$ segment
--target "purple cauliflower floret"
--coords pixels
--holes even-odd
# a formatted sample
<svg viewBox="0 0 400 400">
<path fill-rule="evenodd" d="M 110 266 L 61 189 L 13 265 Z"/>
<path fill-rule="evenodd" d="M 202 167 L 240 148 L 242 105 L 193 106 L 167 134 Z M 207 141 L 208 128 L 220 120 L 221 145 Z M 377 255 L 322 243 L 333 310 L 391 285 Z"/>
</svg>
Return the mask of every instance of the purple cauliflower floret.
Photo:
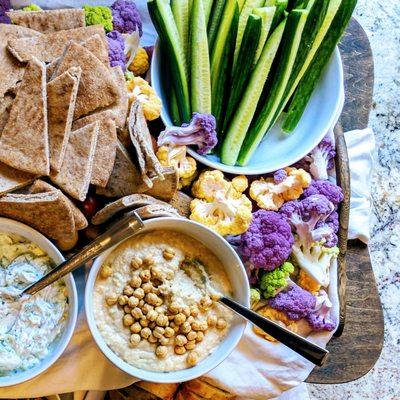
<svg viewBox="0 0 400 400">
<path fill-rule="evenodd" d="M 271 211 L 259 210 L 253 214 L 253 218 L 249 228 L 241 237 L 241 244 L 238 250 L 246 262 L 247 261 L 256 269 L 262 269 L 267 271 L 271 271 L 281 266 L 288 258 L 291 253 L 294 240 L 290 226 L 283 216 L 278 213 Z"/>
<path fill-rule="evenodd" d="M 216 145 L 218 141 L 216 131 L 216 121 L 214 116 L 210 114 L 193 113 L 192 118 L 189 124 L 184 124 L 180 127 L 172 126 L 161 132 L 158 138 L 158 146 L 169 145 L 177 146 L 182 145 L 196 145 L 198 148 L 198 153 L 204 155 L 210 152 Z"/>
<path fill-rule="evenodd" d="M 332 169 L 334 165 L 334 158 L 336 154 L 334 144 L 332 140 L 328 138 L 324 138 L 312 151 L 305 159 L 310 162 L 310 172 L 314 179 L 319 180 L 328 180 L 328 170 Z"/>
<path fill-rule="evenodd" d="M 303 193 L 303 199 L 317 194 L 324 195 L 327 199 L 333 203 L 336 208 L 343 199 L 344 198 L 342 190 L 340 187 L 329 181 L 317 181 L 313 180 L 308 188 L 305 189 Z"/>
<path fill-rule="evenodd" d="M 308 316 L 316 307 L 316 298 L 312 294 L 293 283 L 284 290 L 280 292 L 273 298 L 269 299 L 269 305 L 276 310 L 284 312 L 290 319 L 297 321 Z"/>
<path fill-rule="evenodd" d="M 283 169 L 279 169 L 281 170 L 276 171 L 273 176 L 275 185 L 276 184 L 279 184 L 283 182 L 288 176 L 286 171 Z"/>
<path fill-rule="evenodd" d="M 125 46 L 123 36 L 117 31 L 115 30 L 110 32 L 106 35 L 108 40 L 109 48 L 109 59 L 111 67 L 117 66 L 121 66 L 124 72 L 126 70 L 125 59 L 126 59 L 124 51 Z"/>
<path fill-rule="evenodd" d="M 316 305 L 313 311 L 306 316 L 305 318 L 312 330 L 317 332 L 324 331 L 331 331 L 335 329 L 336 325 L 331 316 L 331 311 L 332 305 L 326 292 L 322 290 L 316 299 Z"/>
<path fill-rule="evenodd" d="M 313 234 L 314 240 L 319 241 L 325 238 L 324 246 L 330 248 L 334 247 L 338 244 L 338 240 L 337 233 L 339 229 L 338 213 L 334 210 L 328 217 L 325 221 L 321 221 L 317 223 L 316 228 Z"/>
<path fill-rule="evenodd" d="M 10 10 L 11 7 L 10 0 L 0 0 L 0 23 L 4 23 L 7 24 L 11 23 L 11 21 L 10 19 L 5 13 Z"/>
<path fill-rule="evenodd" d="M 134 2 L 127 0 L 117 0 L 110 6 L 113 18 L 113 28 L 121 33 L 131 33 L 135 31 L 139 32 L 140 38 L 143 34 L 142 23 L 138 8 Z"/>
</svg>

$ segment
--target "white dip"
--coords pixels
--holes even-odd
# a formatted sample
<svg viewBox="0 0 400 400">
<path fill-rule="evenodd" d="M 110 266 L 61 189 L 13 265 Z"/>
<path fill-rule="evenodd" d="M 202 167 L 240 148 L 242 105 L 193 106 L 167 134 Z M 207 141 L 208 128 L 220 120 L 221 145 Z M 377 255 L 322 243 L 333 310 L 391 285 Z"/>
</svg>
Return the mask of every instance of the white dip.
<svg viewBox="0 0 400 400">
<path fill-rule="evenodd" d="M 68 312 L 68 300 L 66 287 L 63 282 L 54 284 L 33 296 L 27 296 L 16 301 L 13 296 L 21 292 L 23 288 L 36 281 L 51 269 L 52 262 L 48 255 L 35 244 L 18 235 L 12 234 L 0 233 L 0 376 L 7 375 L 34 367 L 48 354 L 50 346 L 55 339 L 64 329 Z"/>
<path fill-rule="evenodd" d="M 176 335 L 182 335 L 182 331 L 175 331 L 174 336 L 169 338 L 169 344 L 162 345 L 165 355 L 161 357 L 156 355 L 156 349 L 161 343 L 152 343 L 142 337 L 138 344 L 132 345 L 131 340 L 132 333 L 129 326 L 124 326 L 123 318 L 129 311 L 117 303 L 109 305 L 106 300 L 113 296 L 121 296 L 128 282 L 132 277 L 139 276 L 142 270 L 156 268 L 164 274 L 169 275 L 158 288 L 162 287 L 166 294 L 159 294 L 163 301 L 161 314 L 173 317 L 168 308 L 171 303 L 177 304 L 182 307 L 199 307 L 199 303 L 205 294 L 204 290 L 195 285 L 194 281 L 180 268 L 182 261 L 189 259 L 199 260 L 204 266 L 213 286 L 220 292 L 226 295 L 231 294 L 232 288 L 224 269 L 218 258 L 199 242 L 188 236 L 170 231 L 162 231 L 158 230 L 138 235 L 128 240 L 114 250 L 103 264 L 102 268 L 108 268 L 110 272 L 109 276 L 100 272 L 95 283 L 93 298 L 93 311 L 97 326 L 104 340 L 114 353 L 128 363 L 139 368 L 157 371 L 171 371 L 184 369 L 193 365 L 188 364 L 188 357 L 191 352 L 195 352 L 199 362 L 205 358 L 216 348 L 226 335 L 232 321 L 232 313 L 216 302 L 207 310 L 201 309 L 195 318 L 191 317 L 191 321 L 196 320 L 196 323 L 207 321 L 210 315 L 222 321 L 227 326 L 219 329 L 214 325 L 205 330 L 203 339 L 196 343 L 194 348 L 185 350 L 185 354 L 176 354 Z M 150 256 L 154 262 L 151 267 L 132 268 L 131 263 L 132 258 L 145 259 Z M 174 255 L 172 259 L 168 260 L 163 257 L 163 252 L 167 249 L 173 250 Z M 149 329 L 154 333 L 154 324 L 149 323 Z M 168 323 L 168 327 L 174 327 L 172 318 Z M 157 278 L 154 284 L 157 288 Z"/>
</svg>

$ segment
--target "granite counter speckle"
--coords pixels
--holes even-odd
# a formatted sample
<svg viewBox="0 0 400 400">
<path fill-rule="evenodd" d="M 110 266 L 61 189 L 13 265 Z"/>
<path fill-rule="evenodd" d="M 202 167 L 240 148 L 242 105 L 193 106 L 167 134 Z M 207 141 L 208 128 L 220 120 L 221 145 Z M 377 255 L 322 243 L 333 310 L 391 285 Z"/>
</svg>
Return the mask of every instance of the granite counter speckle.
<svg viewBox="0 0 400 400">
<path fill-rule="evenodd" d="M 373 195 L 373 214 L 371 224 L 371 236 L 370 249 L 373 267 L 381 298 L 385 321 L 385 342 L 381 356 L 374 368 L 364 377 L 351 383 L 339 385 L 308 385 L 310 399 L 347 400 L 377 399 L 384 400 L 400 400 L 400 195 L 400 4 L 398 0 L 375 1 L 367 0 L 359 0 L 355 15 L 368 34 L 373 50 L 375 65 L 374 107 L 371 113 L 370 125 L 374 131 L 376 139 L 375 168 L 372 191 Z"/>
</svg>

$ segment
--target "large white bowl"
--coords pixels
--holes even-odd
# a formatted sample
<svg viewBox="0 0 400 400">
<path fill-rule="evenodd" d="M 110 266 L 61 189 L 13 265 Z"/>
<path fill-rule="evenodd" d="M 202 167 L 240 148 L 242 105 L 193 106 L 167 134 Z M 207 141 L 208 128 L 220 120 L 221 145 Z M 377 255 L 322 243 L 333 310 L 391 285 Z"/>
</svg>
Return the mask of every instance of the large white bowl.
<svg viewBox="0 0 400 400">
<path fill-rule="evenodd" d="M 235 348 L 241 338 L 246 326 L 246 321 L 238 317 L 234 317 L 231 328 L 219 346 L 207 357 L 194 367 L 179 371 L 165 372 L 158 372 L 141 369 L 130 365 L 117 356 L 106 344 L 95 322 L 93 312 L 93 289 L 100 267 L 116 246 L 114 246 L 95 260 L 87 281 L 85 295 L 85 307 L 89 328 L 98 346 L 108 359 L 119 368 L 129 374 L 142 380 L 161 383 L 171 383 L 187 381 L 205 374 L 223 361 Z M 194 238 L 202 243 L 219 258 L 225 268 L 234 292 L 233 298 L 249 308 L 249 284 L 243 264 L 231 246 L 219 235 L 202 225 L 192 221 L 176 218 L 157 218 L 144 222 L 144 227 L 141 232 L 153 230 L 169 230 L 185 234 Z"/>
<path fill-rule="evenodd" d="M 308 154 L 323 138 L 336 121 L 340 113 L 344 98 L 343 71 L 339 50 L 336 48 L 328 67 L 315 90 L 305 111 L 295 131 L 289 135 L 283 134 L 280 128 L 280 121 L 276 124 L 260 144 L 247 165 L 243 167 L 239 166 L 230 166 L 222 164 L 218 156 L 214 155 L 201 156 L 192 149 L 188 149 L 189 154 L 202 163 L 212 168 L 218 169 L 228 173 L 236 174 L 257 175 L 272 172 L 295 163 Z M 167 109 L 168 99 L 163 80 L 165 68 L 165 61 L 161 58 L 159 42 L 157 40 L 153 56 L 151 68 L 151 79 L 153 87 L 163 102 L 161 117 L 166 126 L 174 125 Z"/>
<path fill-rule="evenodd" d="M 0 377 L 0 387 L 4 387 L 18 384 L 33 378 L 45 371 L 61 356 L 68 344 L 72 336 L 76 323 L 78 308 L 78 298 L 74 279 L 71 273 L 64 278 L 68 292 L 69 306 L 69 311 L 68 320 L 64 331 L 51 345 L 49 353 L 39 364 L 34 367 L 24 371 L 18 372 L 12 375 Z M 55 245 L 50 242 L 47 238 L 37 231 L 22 223 L 6 218 L 0 218 L 0 232 L 18 234 L 36 244 L 49 255 L 56 264 L 62 263 L 65 259 Z"/>
</svg>

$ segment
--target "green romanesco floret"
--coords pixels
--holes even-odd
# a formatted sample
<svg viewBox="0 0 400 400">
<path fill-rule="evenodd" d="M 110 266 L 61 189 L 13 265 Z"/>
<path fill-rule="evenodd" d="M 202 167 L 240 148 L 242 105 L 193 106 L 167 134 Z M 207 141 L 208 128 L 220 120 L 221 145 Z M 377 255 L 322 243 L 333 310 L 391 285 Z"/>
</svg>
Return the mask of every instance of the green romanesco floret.
<svg viewBox="0 0 400 400">
<path fill-rule="evenodd" d="M 255 288 L 251 288 L 250 291 L 250 304 L 252 309 L 254 309 L 257 305 L 258 303 L 261 299 L 261 294 L 259 290 Z"/>
<path fill-rule="evenodd" d="M 260 288 L 262 291 L 263 297 L 267 299 L 275 296 L 278 292 L 286 287 L 288 283 L 290 274 L 294 273 L 294 266 L 289 262 L 285 262 L 282 266 L 272 271 L 266 272 L 262 275 L 260 282 Z"/>
<path fill-rule="evenodd" d="M 43 9 L 41 7 L 37 5 L 32 3 L 33 4 L 31 4 L 27 6 L 22 9 L 24 11 L 39 11 Z"/>
<path fill-rule="evenodd" d="M 83 7 L 85 14 L 85 20 L 86 26 L 95 25 L 99 25 L 97 24 L 103 25 L 106 32 L 109 32 L 113 30 L 113 19 L 112 14 L 110 8 L 103 6 L 94 6 L 84 5 Z"/>
</svg>

